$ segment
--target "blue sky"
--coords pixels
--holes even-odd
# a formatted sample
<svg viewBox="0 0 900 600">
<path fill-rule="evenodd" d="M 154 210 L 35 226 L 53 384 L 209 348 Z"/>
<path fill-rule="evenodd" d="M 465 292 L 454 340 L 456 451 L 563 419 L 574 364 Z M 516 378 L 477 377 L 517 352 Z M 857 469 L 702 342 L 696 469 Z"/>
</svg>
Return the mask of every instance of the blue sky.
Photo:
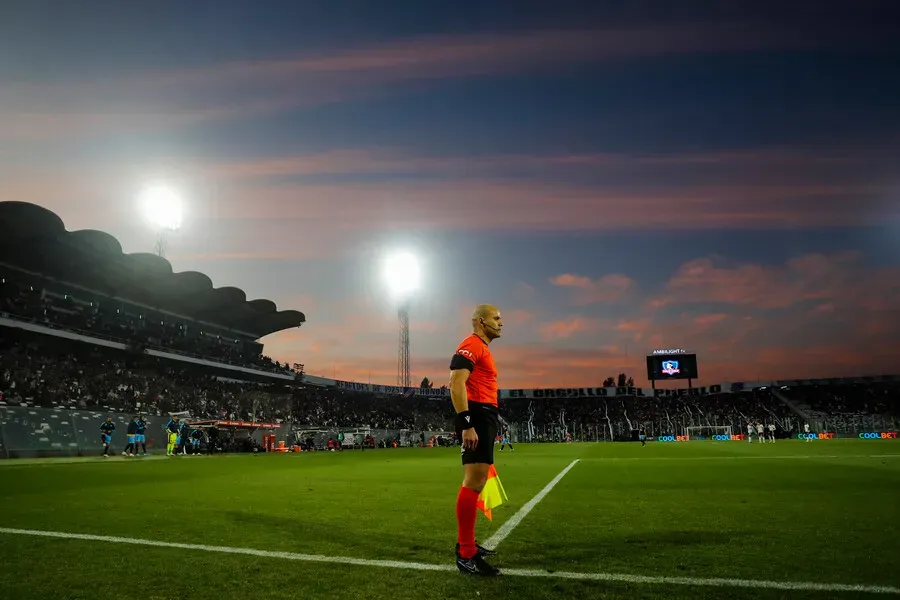
<svg viewBox="0 0 900 600">
<path fill-rule="evenodd" d="M 508 323 L 496 351 L 503 386 L 593 385 L 622 370 L 641 382 L 643 354 L 659 345 L 689 347 L 700 354 L 701 383 L 758 378 L 832 376 L 895 372 L 900 334 L 900 181 L 895 158 L 900 152 L 896 37 L 898 9 L 891 2 L 689 2 L 657 13 L 630 2 L 480 3 L 391 3 L 391 11 L 362 2 L 158 2 L 141 6 L 98 1 L 89 12 L 61 1 L 0 8 L 0 200 L 28 200 L 55 210 L 70 228 L 110 231 L 131 253 L 152 249 L 154 234 L 136 213 L 134 199 L 141 187 L 160 180 L 180 190 L 188 204 L 185 225 L 168 247 L 174 269 L 207 272 L 217 286 L 234 285 L 308 314 L 305 327 L 266 338 L 267 351 L 318 374 L 391 383 L 396 379 L 396 319 L 377 276 L 378 258 L 396 248 L 413 248 L 425 261 L 426 287 L 412 310 L 413 377 L 441 380 L 474 303 L 496 302 Z"/>
</svg>

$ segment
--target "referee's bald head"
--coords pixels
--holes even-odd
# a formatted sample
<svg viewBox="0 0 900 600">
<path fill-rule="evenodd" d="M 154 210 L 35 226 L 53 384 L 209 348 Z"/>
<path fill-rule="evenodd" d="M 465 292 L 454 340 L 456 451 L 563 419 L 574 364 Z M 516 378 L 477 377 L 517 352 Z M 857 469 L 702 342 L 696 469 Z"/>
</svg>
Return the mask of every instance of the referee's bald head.
<svg viewBox="0 0 900 600">
<path fill-rule="evenodd" d="M 472 319 L 473 331 L 488 342 L 501 336 L 501 330 L 503 326 L 502 319 L 499 309 L 494 305 L 486 304 L 477 305 L 472 314 Z"/>
<path fill-rule="evenodd" d="M 491 316 L 493 312 L 499 312 L 496 306 L 489 304 L 479 304 L 474 310 L 472 315 L 472 319 L 475 320 L 483 318 L 487 319 Z"/>
</svg>

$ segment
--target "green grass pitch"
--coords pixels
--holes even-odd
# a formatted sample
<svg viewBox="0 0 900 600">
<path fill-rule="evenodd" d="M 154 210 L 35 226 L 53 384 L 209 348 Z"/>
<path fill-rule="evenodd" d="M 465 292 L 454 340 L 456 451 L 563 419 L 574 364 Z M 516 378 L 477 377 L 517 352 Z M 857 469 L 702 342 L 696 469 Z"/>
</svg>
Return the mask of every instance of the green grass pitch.
<svg viewBox="0 0 900 600">
<path fill-rule="evenodd" d="M 815 442 L 781 441 L 775 444 L 728 442 L 625 444 L 517 445 L 515 453 L 497 453 L 497 468 L 511 502 L 495 510 L 493 524 L 479 515 L 478 538 L 485 541 L 575 458 L 580 460 L 499 545 L 495 564 L 512 571 L 495 580 L 475 579 L 450 571 L 334 563 L 93 540 L 52 538 L 0 531 L 0 598 L 31 599 L 317 599 L 350 598 L 409 600 L 503 597 L 524 600 L 543 598 L 851 598 L 900 596 L 900 442 L 889 440 L 824 440 Z M 461 477 L 458 449 L 416 449 L 334 453 L 52 460 L 0 461 L 0 528 L 50 531 L 316 555 L 452 566 L 456 533 L 454 508 Z M 717 578 L 824 584 L 824 589 L 785 590 L 766 584 L 747 588 Z M 652 579 L 570 580 L 547 571 L 644 576 Z M 831 584 L 881 586 L 881 593 L 829 589 Z M 690 585 L 658 579 L 666 577 L 702 579 Z M 515 574 L 516 568 L 541 571 L 542 577 Z"/>
</svg>

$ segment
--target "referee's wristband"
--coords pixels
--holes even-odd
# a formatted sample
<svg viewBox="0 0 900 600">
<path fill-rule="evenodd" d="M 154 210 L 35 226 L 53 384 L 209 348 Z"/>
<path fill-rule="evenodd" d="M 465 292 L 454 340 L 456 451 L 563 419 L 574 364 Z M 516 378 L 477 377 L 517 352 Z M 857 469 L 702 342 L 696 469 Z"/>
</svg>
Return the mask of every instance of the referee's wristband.
<svg viewBox="0 0 900 600">
<path fill-rule="evenodd" d="M 469 410 L 465 410 L 456 414 L 456 428 L 462 430 L 466 430 L 474 427 L 471 414 Z"/>
</svg>

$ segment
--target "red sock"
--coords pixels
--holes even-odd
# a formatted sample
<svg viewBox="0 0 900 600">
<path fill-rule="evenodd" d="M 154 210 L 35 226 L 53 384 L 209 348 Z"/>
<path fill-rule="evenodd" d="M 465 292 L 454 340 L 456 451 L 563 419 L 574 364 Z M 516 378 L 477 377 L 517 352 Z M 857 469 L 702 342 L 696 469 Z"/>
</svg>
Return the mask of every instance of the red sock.
<svg viewBox="0 0 900 600">
<path fill-rule="evenodd" d="M 469 488 L 462 486 L 457 499 L 456 512 L 458 527 L 458 541 L 460 545 L 460 555 L 466 559 L 472 558 L 476 553 L 475 529 L 477 516 L 477 501 L 479 496 L 479 492 Z"/>
</svg>

